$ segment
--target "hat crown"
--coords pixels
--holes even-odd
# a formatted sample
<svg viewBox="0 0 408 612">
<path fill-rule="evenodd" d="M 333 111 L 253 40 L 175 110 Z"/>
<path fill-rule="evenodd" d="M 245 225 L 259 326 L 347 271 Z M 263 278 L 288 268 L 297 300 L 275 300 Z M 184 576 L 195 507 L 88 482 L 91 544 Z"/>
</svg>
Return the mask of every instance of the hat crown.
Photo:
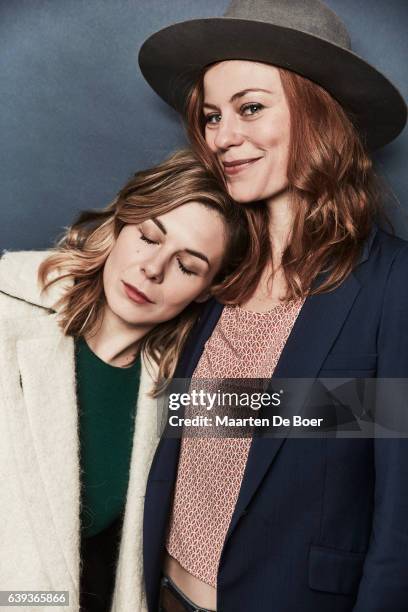
<svg viewBox="0 0 408 612">
<path fill-rule="evenodd" d="M 258 21 L 302 31 L 321 38 L 347 49 L 351 49 L 350 37 L 345 25 L 337 15 L 322 2 L 318 0 L 233 0 L 222 17 L 228 18 Z"/>
</svg>

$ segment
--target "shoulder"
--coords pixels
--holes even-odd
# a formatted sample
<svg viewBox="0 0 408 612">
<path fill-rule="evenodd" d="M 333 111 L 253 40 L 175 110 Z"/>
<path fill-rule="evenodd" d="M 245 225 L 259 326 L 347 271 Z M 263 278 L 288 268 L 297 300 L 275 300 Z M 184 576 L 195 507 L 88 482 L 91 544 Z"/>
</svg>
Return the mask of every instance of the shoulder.
<svg viewBox="0 0 408 612">
<path fill-rule="evenodd" d="M 408 297 L 408 241 L 402 239 L 397 237 L 386 234 L 385 236 L 381 236 L 383 252 L 387 254 L 387 260 L 389 264 L 387 278 L 387 287 L 388 291 L 392 291 L 402 298 L 404 296 Z"/>
<path fill-rule="evenodd" d="M 21 316 L 25 317 L 33 315 L 35 311 L 40 311 L 39 305 L 41 289 L 37 284 L 38 267 L 48 254 L 48 252 L 42 251 L 28 251 L 10 252 L 6 251 L 1 254 L 0 261 L 0 316 L 8 318 L 11 317 L 15 318 Z"/>
<path fill-rule="evenodd" d="M 382 230 L 378 230 L 377 237 L 377 250 L 379 257 L 386 262 L 386 268 L 385 270 L 388 282 L 405 282 L 408 289 L 408 241 L 388 233 Z"/>
<path fill-rule="evenodd" d="M 382 229 L 377 229 L 374 240 L 372 245 L 374 252 L 380 252 L 382 256 L 388 258 L 392 261 L 397 257 L 405 258 L 408 251 L 408 241 L 389 233 Z"/>
<path fill-rule="evenodd" d="M 389 233 L 382 229 L 377 228 L 372 234 L 370 238 L 365 245 L 365 255 L 355 269 L 354 272 L 360 282 L 378 287 L 386 283 L 391 274 L 403 277 L 408 273 L 408 242 L 403 239 Z"/>
<path fill-rule="evenodd" d="M 38 279 L 38 273 L 40 265 L 54 252 L 50 251 L 18 251 L 14 252 L 4 251 L 0 258 L 0 295 L 4 301 L 6 299 L 25 302 L 30 305 L 49 309 L 53 309 L 53 304 L 57 301 L 61 294 L 62 286 L 58 283 L 49 290 L 43 291 Z"/>
<path fill-rule="evenodd" d="M 376 303 L 382 306 L 383 316 L 389 324 L 402 324 L 405 329 L 408 324 L 408 241 L 388 233 L 383 230 L 378 230 L 365 266 L 361 266 L 361 275 L 359 269 L 356 274 L 367 290 L 366 294 L 369 300 L 370 308 L 374 308 Z"/>
<path fill-rule="evenodd" d="M 37 277 L 39 266 L 51 253 L 51 251 L 5 251 L 1 254 L 0 261 L 0 291 L 13 295 L 22 293 L 25 288 L 32 290 L 33 280 Z"/>
</svg>

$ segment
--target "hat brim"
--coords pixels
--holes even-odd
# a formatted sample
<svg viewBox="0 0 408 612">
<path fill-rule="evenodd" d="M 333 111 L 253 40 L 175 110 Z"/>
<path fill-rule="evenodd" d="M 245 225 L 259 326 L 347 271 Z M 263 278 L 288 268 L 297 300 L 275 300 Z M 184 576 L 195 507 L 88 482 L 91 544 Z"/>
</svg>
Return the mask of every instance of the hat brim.
<svg viewBox="0 0 408 612">
<path fill-rule="evenodd" d="M 353 52 L 305 32 L 262 22 L 220 17 L 186 21 L 169 26 L 150 36 L 141 47 L 139 54 L 139 63 L 143 76 L 160 97 L 179 112 L 184 113 L 188 93 L 204 67 L 218 61 L 240 59 L 269 63 L 295 72 L 317 83 L 327 90 L 348 112 L 370 149 L 376 149 L 395 139 L 405 126 L 407 115 L 407 108 L 404 100 L 395 86 L 381 73 Z"/>
</svg>

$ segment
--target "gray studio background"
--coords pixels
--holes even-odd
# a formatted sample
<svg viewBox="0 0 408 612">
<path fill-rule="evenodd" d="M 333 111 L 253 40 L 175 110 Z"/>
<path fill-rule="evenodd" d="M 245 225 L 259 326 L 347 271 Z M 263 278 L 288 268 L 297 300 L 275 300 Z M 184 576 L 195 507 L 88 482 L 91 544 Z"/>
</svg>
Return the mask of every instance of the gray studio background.
<svg viewBox="0 0 408 612">
<path fill-rule="evenodd" d="M 180 120 L 149 88 L 142 78 L 137 65 L 137 51 L 144 39 L 152 32 L 173 22 L 191 18 L 221 15 L 229 0 L 43 0 L 0 0 L 0 107 L 1 160 L 0 249 L 39 249 L 49 247 L 81 209 L 105 206 L 134 171 L 158 162 L 185 142 Z M 407 50 L 408 0 L 325 0 L 343 18 L 351 33 L 355 51 L 375 65 L 397 85 L 404 97 L 408 99 Z M 392 211 L 398 235 L 408 238 L 406 211 L 408 136 L 407 131 L 375 157 L 380 171 L 388 181 L 402 209 Z"/>
</svg>

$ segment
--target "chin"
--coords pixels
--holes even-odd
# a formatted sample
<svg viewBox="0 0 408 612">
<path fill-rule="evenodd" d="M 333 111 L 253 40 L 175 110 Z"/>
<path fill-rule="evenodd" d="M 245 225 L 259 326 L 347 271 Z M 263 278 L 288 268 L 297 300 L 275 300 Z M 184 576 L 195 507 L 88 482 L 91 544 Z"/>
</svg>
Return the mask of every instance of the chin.
<svg viewBox="0 0 408 612">
<path fill-rule="evenodd" d="M 234 201 L 239 204 L 245 205 L 246 204 L 250 204 L 261 199 L 260 195 L 254 192 L 246 192 L 243 190 L 239 190 L 229 189 L 229 194 Z"/>
<path fill-rule="evenodd" d="M 110 304 L 108 303 L 111 312 L 113 316 L 117 322 L 124 326 L 129 326 L 141 323 L 140 318 L 140 312 L 134 307 L 138 305 L 135 305 L 120 300 L 118 301 L 112 301 Z"/>
<path fill-rule="evenodd" d="M 253 203 L 254 202 L 267 201 L 279 197 L 288 192 L 288 183 L 286 182 L 267 188 L 260 188 L 257 190 L 248 188 L 240 187 L 237 185 L 230 186 L 228 190 L 230 196 L 236 203 L 244 205 Z"/>
</svg>

